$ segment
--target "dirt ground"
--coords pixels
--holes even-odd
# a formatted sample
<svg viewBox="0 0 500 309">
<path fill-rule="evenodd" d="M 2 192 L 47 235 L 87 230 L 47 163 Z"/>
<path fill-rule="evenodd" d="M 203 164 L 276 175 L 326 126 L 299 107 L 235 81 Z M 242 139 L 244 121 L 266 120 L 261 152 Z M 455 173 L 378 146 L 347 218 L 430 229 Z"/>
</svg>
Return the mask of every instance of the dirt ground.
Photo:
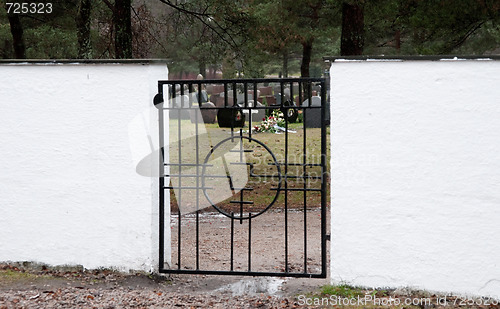
<svg viewBox="0 0 500 309">
<path fill-rule="evenodd" d="M 162 277 L 139 273 L 126 274 L 107 270 L 86 271 L 71 269 L 64 270 L 35 268 L 3 263 L 0 267 L 0 308 L 176 308 L 180 307 L 193 308 L 296 308 L 301 307 L 295 298 L 295 294 L 315 289 L 326 281 L 321 280 L 294 279 L 290 280 L 274 279 L 192 275 L 177 275 Z M 275 286 L 274 290 L 268 287 Z"/>
<path fill-rule="evenodd" d="M 262 278 L 227 276 L 177 275 L 163 277 L 142 273 L 124 273 L 108 270 L 84 270 L 76 268 L 49 268 L 38 265 L 25 265 L 17 263 L 0 264 L 0 308 L 177 308 L 416 308 L 462 308 L 499 309 L 498 303 L 483 298 L 469 299 L 446 296 L 447 305 L 442 305 L 445 296 L 425 292 L 402 289 L 394 290 L 379 290 L 347 289 L 348 293 L 356 292 L 356 294 L 339 294 L 354 300 L 358 296 L 379 298 L 379 304 L 367 302 L 361 305 L 336 305 L 320 302 L 326 300 L 331 302 L 333 296 L 320 293 L 321 287 L 328 283 L 328 279 L 296 279 Z M 415 305 L 386 305 L 396 299 L 402 303 L 407 300 L 415 301 L 424 298 L 429 302 Z"/>
<path fill-rule="evenodd" d="M 187 274 L 162 276 L 139 272 L 123 273 L 111 270 L 85 270 L 80 267 L 50 267 L 29 263 L 0 263 L 0 309 L 13 308 L 339 308 L 465 308 L 500 309 L 498 302 L 482 298 L 470 299 L 448 296 L 444 306 L 442 295 L 404 289 L 381 289 L 375 290 L 346 287 L 330 287 L 328 279 L 236 276 L 192 275 Z M 307 225 L 304 225 L 304 212 L 296 210 L 288 211 L 288 266 L 290 272 L 303 272 L 305 263 L 308 272 L 317 273 L 320 269 L 320 209 L 309 209 L 306 216 Z M 252 271 L 284 271 L 284 211 L 271 211 L 252 220 Z M 212 213 L 199 216 L 199 235 L 200 269 L 213 270 L 228 270 L 230 266 L 230 220 L 220 214 Z M 196 249 L 194 215 L 184 215 L 181 219 L 181 269 L 193 269 L 196 264 L 194 257 Z M 234 224 L 233 270 L 245 271 L 248 267 L 248 221 L 241 224 L 237 220 Z M 173 250 L 171 258 L 172 267 L 177 268 L 179 218 L 173 217 L 171 224 Z M 331 301 L 338 296 L 347 299 L 378 297 L 379 303 L 369 302 L 344 306 Z M 307 255 L 304 259 L 304 226 L 307 226 Z M 406 305 L 403 301 L 420 299 L 428 301 Z M 398 306 L 394 301 L 402 302 Z"/>
<path fill-rule="evenodd" d="M 303 279 L 266 277 L 195 275 L 180 275 L 154 276 L 150 274 L 138 273 L 125 274 L 108 270 L 85 271 L 81 268 L 57 269 L 28 264 L 0 264 L 0 308 L 174 308 L 178 307 L 199 308 L 290 308 L 311 306 L 300 306 L 296 299 L 297 295 L 316 291 L 323 285 L 328 283 L 327 279 Z M 290 272 L 303 272 L 305 265 L 309 272 L 319 273 L 321 268 L 320 257 L 320 212 L 318 208 L 306 210 L 307 225 L 304 225 L 304 211 L 291 210 L 287 213 L 288 231 L 288 263 Z M 252 271 L 284 272 L 285 241 L 285 215 L 283 210 L 266 212 L 252 220 L 251 253 Z M 199 216 L 199 237 L 200 269 L 211 270 L 230 270 L 230 256 L 231 220 L 219 213 L 204 213 Z M 194 269 L 196 248 L 195 225 L 196 218 L 193 213 L 181 216 L 181 269 Z M 246 271 L 248 266 L 248 220 L 234 220 L 233 268 L 237 271 Z M 173 250 L 171 258 L 174 268 L 177 268 L 178 254 L 178 235 L 179 219 L 173 215 L 171 225 Z M 304 226 L 307 230 L 307 255 L 304 259 Z"/>
<path fill-rule="evenodd" d="M 249 267 L 249 251 L 251 252 L 250 259 L 250 271 L 285 272 L 285 256 L 287 256 L 288 272 L 302 273 L 306 269 L 308 273 L 321 274 L 321 213 L 319 208 L 307 209 L 305 215 L 303 210 L 290 210 L 286 213 L 282 210 L 268 211 L 259 216 L 252 219 L 250 233 L 248 220 L 234 220 L 233 247 L 233 271 L 247 271 Z M 196 216 L 193 214 L 181 216 L 181 260 L 181 269 L 196 269 L 196 252 L 198 251 L 199 270 L 231 270 L 231 219 L 217 212 L 200 214 L 198 221 L 198 247 L 196 240 Z M 171 235 L 172 251 L 170 264 L 174 269 L 178 268 L 179 258 L 179 217 L 173 215 L 171 223 Z"/>
</svg>

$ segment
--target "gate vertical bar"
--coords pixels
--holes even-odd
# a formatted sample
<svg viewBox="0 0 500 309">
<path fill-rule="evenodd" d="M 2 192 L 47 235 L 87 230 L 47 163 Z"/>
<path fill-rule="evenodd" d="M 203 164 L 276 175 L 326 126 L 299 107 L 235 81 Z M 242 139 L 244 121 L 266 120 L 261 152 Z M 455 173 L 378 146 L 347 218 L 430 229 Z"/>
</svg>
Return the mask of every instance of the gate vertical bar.
<svg viewBox="0 0 500 309">
<path fill-rule="evenodd" d="M 159 104 L 158 111 L 159 140 L 159 169 L 159 266 L 160 271 L 164 269 L 164 238 L 165 234 L 164 230 L 165 226 L 164 221 L 165 211 L 164 207 L 165 201 L 165 181 L 164 176 L 165 172 L 164 151 L 164 109 L 164 98 L 163 103 Z M 160 82 L 158 85 L 158 94 L 163 98 L 163 86 Z"/>
<path fill-rule="evenodd" d="M 181 159 L 182 153 L 181 148 L 182 150 L 181 139 L 181 129 L 182 109 L 184 106 L 184 84 L 180 83 L 180 106 L 178 109 L 178 175 L 179 173 L 178 180 L 178 196 L 177 200 L 178 208 L 178 252 L 178 269 L 181 269 L 181 216 L 182 194 L 182 163 Z"/>
<path fill-rule="evenodd" d="M 303 135 L 303 169 L 302 167 L 303 179 L 303 208 L 304 216 L 303 214 L 304 228 L 304 273 L 307 273 L 307 189 L 307 178 L 305 178 L 307 174 L 307 130 L 305 125 L 307 122 L 307 109 L 302 109 L 303 117 L 303 122 L 304 126 Z"/>
<path fill-rule="evenodd" d="M 250 211 L 248 221 L 249 230 L 248 239 L 248 270 L 250 273 L 251 269 L 251 241 L 252 243 L 251 237 L 252 225 L 251 223 L 252 219 L 252 215 Z"/>
<path fill-rule="evenodd" d="M 288 109 L 284 109 L 286 114 L 284 115 L 285 121 L 285 154 L 284 152 L 285 160 L 285 175 L 284 179 L 285 183 L 284 201 L 285 207 L 285 232 L 284 230 L 285 236 L 285 273 L 289 273 L 288 260 L 288 125 L 289 121 L 288 116 Z M 280 83 L 281 99 L 281 109 L 284 105 L 284 87 L 283 82 Z"/>
<path fill-rule="evenodd" d="M 321 186 L 321 240 L 322 246 L 321 250 L 322 264 L 322 275 L 326 276 L 327 269 L 326 268 L 326 261 L 327 257 L 326 244 L 327 239 L 326 232 L 326 191 L 327 183 L 326 156 L 327 152 L 326 143 L 326 100 L 327 100 L 326 96 L 327 94 L 325 85 L 326 83 L 324 79 L 321 83 L 321 161 L 322 173 L 321 177 L 322 181 Z"/>
<path fill-rule="evenodd" d="M 198 109 L 194 109 L 195 123 L 195 136 L 196 142 L 195 140 L 196 148 L 196 270 L 199 270 L 199 176 L 200 178 L 199 171 L 199 136 L 198 125 L 199 127 L 198 118 L 198 113 L 201 113 L 201 107 L 202 103 L 201 96 L 201 82 L 198 85 Z"/>
<path fill-rule="evenodd" d="M 234 212 L 232 212 L 231 215 L 231 238 L 230 257 L 230 271 L 233 271 L 234 269 Z"/>
</svg>

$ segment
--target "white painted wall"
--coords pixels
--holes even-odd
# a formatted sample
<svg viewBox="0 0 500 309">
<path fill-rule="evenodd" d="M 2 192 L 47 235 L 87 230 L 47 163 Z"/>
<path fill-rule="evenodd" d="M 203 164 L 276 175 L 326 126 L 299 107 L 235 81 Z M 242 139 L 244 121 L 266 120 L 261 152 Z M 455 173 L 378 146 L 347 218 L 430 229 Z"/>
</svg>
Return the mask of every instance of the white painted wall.
<svg viewBox="0 0 500 309">
<path fill-rule="evenodd" d="M 444 292 L 500 297 L 500 61 L 489 60 L 445 61 L 337 61 L 331 67 L 332 156 L 331 160 L 332 214 L 331 275 L 333 282 L 345 282 L 356 285 L 380 287 L 412 287 Z"/>
<path fill-rule="evenodd" d="M 129 123 L 139 114 L 152 106 L 152 100 L 157 91 L 157 81 L 168 77 L 166 65 L 158 62 L 73 64 L 50 63 L 0 64 L 0 261 L 34 261 L 52 265 L 79 264 L 87 268 L 110 267 L 150 271 L 157 268 L 158 244 L 158 221 L 157 178 L 142 177 L 136 173 L 131 148 L 134 133 L 129 131 Z M 152 124 L 156 126 L 154 114 L 150 112 Z"/>
</svg>

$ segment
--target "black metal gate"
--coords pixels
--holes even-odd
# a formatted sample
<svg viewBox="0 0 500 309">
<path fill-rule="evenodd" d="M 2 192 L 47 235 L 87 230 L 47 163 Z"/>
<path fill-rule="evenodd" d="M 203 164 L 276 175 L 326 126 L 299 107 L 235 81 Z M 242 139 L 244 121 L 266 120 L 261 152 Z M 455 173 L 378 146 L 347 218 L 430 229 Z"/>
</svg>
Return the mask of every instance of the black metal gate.
<svg viewBox="0 0 500 309">
<path fill-rule="evenodd" d="M 326 278 L 327 235 L 326 206 L 327 199 L 326 138 L 328 121 L 326 80 L 317 78 L 301 79 L 264 79 L 159 81 L 155 104 L 159 111 L 160 145 L 161 149 L 159 189 L 159 272 L 164 273 L 307 277 Z"/>
</svg>

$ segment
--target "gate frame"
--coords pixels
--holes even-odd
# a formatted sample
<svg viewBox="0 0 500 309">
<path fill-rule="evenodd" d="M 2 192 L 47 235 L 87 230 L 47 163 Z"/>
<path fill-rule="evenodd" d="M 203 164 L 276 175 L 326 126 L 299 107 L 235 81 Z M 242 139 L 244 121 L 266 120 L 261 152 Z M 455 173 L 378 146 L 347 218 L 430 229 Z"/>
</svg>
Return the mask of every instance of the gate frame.
<svg viewBox="0 0 500 309">
<path fill-rule="evenodd" d="M 160 149 L 159 164 L 159 267 L 159 273 L 182 274 L 223 275 L 257 276 L 327 278 L 327 242 L 330 237 L 327 233 L 326 221 L 327 179 L 328 172 L 326 163 L 327 151 L 326 139 L 327 113 L 327 94 L 328 80 L 324 78 L 263 78 L 258 79 L 227 79 L 193 80 L 158 80 L 158 92 L 152 103 L 158 108 L 159 134 L 159 145 Z M 321 227 L 321 273 L 289 272 L 287 262 L 285 262 L 285 272 L 271 272 L 222 270 L 178 269 L 165 269 L 164 251 L 165 247 L 165 188 L 165 177 L 164 169 L 165 165 L 164 124 L 164 110 L 183 110 L 185 107 L 175 108 L 164 107 L 164 96 L 163 86 L 172 85 L 174 90 L 176 85 L 181 85 L 181 95 L 183 95 L 183 86 L 187 84 L 190 90 L 194 84 L 200 89 L 205 84 L 224 84 L 225 106 L 206 108 L 216 110 L 233 107 L 228 105 L 227 90 L 228 85 L 244 84 L 247 91 L 247 84 L 253 84 L 255 90 L 257 84 L 279 83 L 281 87 L 281 104 L 276 109 L 282 109 L 284 101 L 283 87 L 285 83 L 298 83 L 300 88 L 303 83 L 308 83 L 308 94 L 307 98 L 309 103 L 308 107 L 296 106 L 292 107 L 298 109 L 310 109 L 315 107 L 310 106 L 312 96 L 311 83 L 321 83 L 321 114 L 321 182 Z M 237 109 L 249 109 L 251 114 L 251 109 L 259 109 L 254 107 L 248 107 L 248 95 L 245 94 L 245 106 Z M 198 101 L 201 102 L 201 91 L 198 91 Z M 254 97 L 256 102 L 257 93 L 254 91 Z M 289 189 L 278 189 L 278 191 L 285 191 Z M 285 247 L 285 253 L 289 249 Z M 287 252 L 284 259 L 287 260 Z M 285 182 L 287 177 L 285 172 Z M 268 107 L 264 109 L 273 109 Z"/>
</svg>

